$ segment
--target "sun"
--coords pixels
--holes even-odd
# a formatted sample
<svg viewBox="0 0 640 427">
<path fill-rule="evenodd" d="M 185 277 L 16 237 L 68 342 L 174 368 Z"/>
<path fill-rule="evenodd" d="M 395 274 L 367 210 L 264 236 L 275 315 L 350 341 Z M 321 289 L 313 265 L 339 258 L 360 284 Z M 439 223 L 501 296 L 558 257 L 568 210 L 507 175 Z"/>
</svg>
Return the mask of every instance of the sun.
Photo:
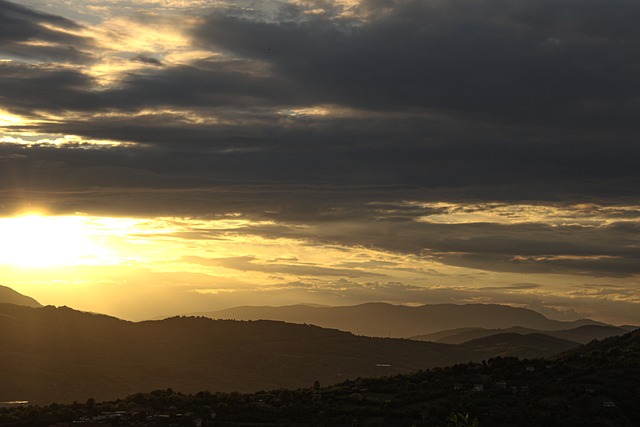
<svg viewBox="0 0 640 427">
<path fill-rule="evenodd" d="M 29 214 L 20 216 L 7 218 L 0 218 L 0 264 L 8 264 L 20 267 L 49 267 L 85 265 L 94 265 L 109 257 L 109 250 L 101 245 L 89 226 L 86 218 L 81 216 L 48 216 L 36 214 Z"/>
</svg>

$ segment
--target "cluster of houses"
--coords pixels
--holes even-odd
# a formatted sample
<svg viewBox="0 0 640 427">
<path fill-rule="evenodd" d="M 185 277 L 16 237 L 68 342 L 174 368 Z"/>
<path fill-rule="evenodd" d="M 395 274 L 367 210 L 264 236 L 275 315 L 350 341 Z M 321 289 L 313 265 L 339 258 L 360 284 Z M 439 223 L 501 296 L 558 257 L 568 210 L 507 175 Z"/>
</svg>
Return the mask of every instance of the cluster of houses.
<svg viewBox="0 0 640 427">
<path fill-rule="evenodd" d="M 154 411 L 152 408 L 139 407 L 129 411 L 115 411 L 103 412 L 97 415 L 89 417 L 83 417 L 70 423 L 56 423 L 49 427 L 105 427 L 105 425 L 151 426 L 158 426 L 173 425 L 202 427 L 204 422 L 203 418 L 192 414 L 174 413 Z M 211 419 L 215 419 L 216 415 L 213 411 L 210 415 Z"/>
<path fill-rule="evenodd" d="M 529 392 L 529 386 L 526 384 L 514 385 L 508 386 L 506 381 L 501 380 L 492 383 L 493 388 L 497 390 L 507 391 L 513 393 L 525 393 Z M 477 393 L 481 393 L 486 391 L 485 384 L 474 382 L 456 382 L 453 386 L 454 391 L 467 391 Z M 602 402 L 602 407 L 609 408 L 616 408 L 616 402 L 606 398 Z M 532 373 L 536 371 L 536 367 L 531 365 L 525 367 L 525 371 L 528 373 Z M 595 394 L 595 389 L 587 387 L 584 391 L 588 394 Z"/>
</svg>

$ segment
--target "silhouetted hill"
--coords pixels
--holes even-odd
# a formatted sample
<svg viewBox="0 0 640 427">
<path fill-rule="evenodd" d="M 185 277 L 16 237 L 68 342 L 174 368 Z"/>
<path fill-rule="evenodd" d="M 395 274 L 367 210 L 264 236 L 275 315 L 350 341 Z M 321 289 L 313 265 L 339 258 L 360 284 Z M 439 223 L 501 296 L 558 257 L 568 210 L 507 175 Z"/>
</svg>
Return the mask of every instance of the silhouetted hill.
<svg viewBox="0 0 640 427">
<path fill-rule="evenodd" d="M 591 342 L 568 353 L 572 355 L 579 354 L 595 357 L 610 356 L 608 357 L 619 358 L 628 361 L 634 361 L 639 362 L 636 366 L 636 370 L 640 365 L 640 328 L 623 335 L 611 337 L 601 340 Z"/>
<path fill-rule="evenodd" d="M 361 378 L 323 387 L 318 385 L 294 390 L 267 390 L 249 394 L 200 392 L 189 395 L 166 389 L 134 394 L 119 401 L 79 403 L 26 408 L 17 406 L 0 410 L 0 425 L 7 426 L 107 424 L 144 427 L 165 425 L 184 426 L 355 426 L 413 426 L 434 427 L 468 426 L 491 427 L 524 426 L 637 427 L 640 423 L 639 389 L 637 385 L 640 381 L 640 330 L 620 337 L 614 337 L 574 349 L 564 355 L 548 359 L 519 360 L 512 357 L 496 357 L 481 363 L 467 363 L 382 378 Z M 500 339 L 496 336 L 483 339 L 487 344 Z"/>
<path fill-rule="evenodd" d="M 538 358 L 562 352 L 578 347 L 578 343 L 557 338 L 542 334 L 534 333 L 524 335 L 515 333 L 501 333 L 481 338 L 475 339 L 467 342 L 462 346 L 471 348 L 476 352 L 484 352 L 492 357 L 501 356 L 511 356 L 515 354 L 523 358 Z"/>
<path fill-rule="evenodd" d="M 254 320 L 263 319 L 299 323 L 305 323 L 347 331 L 360 335 L 404 338 L 456 328 L 505 328 L 517 326 L 541 330 L 555 330 L 568 329 L 586 325 L 603 325 L 602 323 L 587 319 L 570 322 L 551 320 L 532 310 L 501 305 L 485 304 L 472 304 L 464 305 L 446 304 L 426 305 L 415 307 L 377 303 L 368 303 L 354 306 L 334 307 L 315 307 L 300 305 L 278 307 L 256 306 L 243 306 L 213 312 L 197 313 L 199 315 L 219 319 Z"/>
<path fill-rule="evenodd" d="M 560 331 L 547 331 L 541 332 L 548 335 L 585 344 L 595 339 L 600 340 L 609 337 L 623 335 L 629 331 L 620 327 L 605 325 L 585 325 L 580 327 L 572 329 Z"/>
<path fill-rule="evenodd" d="M 452 344 L 461 344 L 472 340 L 499 334 L 509 333 L 526 334 L 543 334 L 548 336 L 583 344 L 585 344 L 595 339 L 602 339 L 613 336 L 622 335 L 628 332 L 625 328 L 603 325 L 585 325 L 576 328 L 564 330 L 552 331 L 546 331 L 520 327 L 514 327 L 502 329 L 465 328 L 442 331 L 432 334 L 421 335 L 409 338 L 415 340 L 436 342 Z"/>
<path fill-rule="evenodd" d="M 90 396 L 100 399 L 113 398 L 140 391 L 171 387 L 186 392 L 205 390 L 220 391 L 271 389 L 284 387 L 295 388 L 311 384 L 316 380 L 329 384 L 352 378 L 405 373 L 436 366 L 485 359 L 496 355 L 496 347 L 472 344 L 461 346 L 396 339 L 366 337 L 310 325 L 290 324 L 273 321 L 237 321 L 190 317 L 180 317 L 135 323 L 107 316 L 76 311 L 66 307 L 30 308 L 0 303 L 0 400 L 28 400 L 34 402 L 85 400 Z M 514 344 L 510 349 L 512 355 L 526 355 L 531 350 L 526 346 L 520 349 Z M 499 354 L 509 353 L 500 346 Z"/>
<path fill-rule="evenodd" d="M 485 334 L 485 331 L 505 331 L 509 329 L 488 329 L 477 327 L 468 327 L 464 328 L 458 328 L 440 331 L 433 333 L 420 335 L 409 337 L 409 339 L 422 341 L 439 342 L 445 342 L 451 339 L 457 341 L 456 344 L 462 343 L 470 340 L 471 339 L 479 338 L 485 336 L 491 335 L 491 333 Z M 463 338 L 460 339 L 456 338 L 459 336 Z M 469 336 L 472 338 L 463 339 Z"/>
<path fill-rule="evenodd" d="M 39 302 L 32 298 L 19 293 L 16 291 L 8 287 L 0 285 L 0 303 L 12 304 L 31 307 L 41 307 L 41 304 Z"/>
<path fill-rule="evenodd" d="M 102 399 L 116 397 L 143 390 L 172 387 L 182 391 L 214 390 L 219 391 L 248 390 L 309 385 L 316 380 L 332 383 L 349 378 L 406 372 L 470 359 L 465 352 L 453 346 L 404 340 L 378 339 L 354 336 L 348 333 L 306 325 L 298 325 L 267 321 L 248 322 L 218 321 L 202 318 L 172 318 L 164 320 L 133 323 L 106 316 L 80 312 L 67 308 L 44 307 L 38 309 L 0 304 L 0 367 L 3 386 L 0 390 L 0 401 L 21 399 L 38 402 L 84 400 L 91 396 Z"/>
</svg>

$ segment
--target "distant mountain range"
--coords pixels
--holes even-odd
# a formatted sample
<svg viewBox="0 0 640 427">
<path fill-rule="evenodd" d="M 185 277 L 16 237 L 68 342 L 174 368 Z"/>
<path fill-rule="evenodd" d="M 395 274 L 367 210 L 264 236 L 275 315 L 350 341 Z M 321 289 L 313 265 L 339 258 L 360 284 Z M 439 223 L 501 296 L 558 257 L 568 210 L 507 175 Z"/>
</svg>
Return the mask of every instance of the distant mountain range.
<svg viewBox="0 0 640 427">
<path fill-rule="evenodd" d="M 553 337 L 578 343 L 585 344 L 595 339 L 602 339 L 627 333 L 631 329 L 623 327 L 618 327 L 606 325 L 585 325 L 580 327 L 564 330 L 541 330 L 525 328 L 518 326 L 502 329 L 468 328 L 462 328 L 437 332 L 437 333 L 415 336 L 410 338 L 415 340 L 455 344 L 459 344 L 499 334 L 518 334 L 522 335 L 533 334 L 543 334 L 550 337 Z"/>
<path fill-rule="evenodd" d="M 171 388 L 182 392 L 213 391 L 250 391 L 308 386 L 317 380 L 324 384 L 331 384 L 348 379 L 414 372 L 421 369 L 471 361 L 478 361 L 505 354 L 528 357 L 549 355 L 575 347 L 576 343 L 548 337 L 538 338 L 535 344 L 524 344 L 530 338 L 510 335 L 492 341 L 455 345 L 399 339 L 372 338 L 320 327 L 271 321 L 237 321 L 190 317 L 179 317 L 162 320 L 134 323 L 107 316 L 80 312 L 66 307 L 56 308 L 51 306 L 35 308 L 0 303 L 0 401 L 25 400 L 36 403 L 83 401 L 90 397 L 101 399 L 115 398 L 142 391 Z"/>
<path fill-rule="evenodd" d="M 568 322 L 552 320 L 532 310 L 502 305 L 488 304 L 470 304 L 462 305 L 448 304 L 426 305 L 414 307 L 381 303 L 367 303 L 362 305 L 333 307 L 298 305 L 277 307 L 261 306 L 242 306 L 218 311 L 193 314 L 217 319 L 252 320 L 276 320 L 294 323 L 304 323 L 351 332 L 355 334 L 368 336 L 406 338 L 460 328 L 475 328 L 502 329 L 518 326 L 536 331 L 554 331 L 570 329 L 588 325 L 605 326 L 601 322 L 585 319 Z"/>
<path fill-rule="evenodd" d="M 207 314 L 213 317 L 244 319 L 274 318 L 278 320 L 216 320 L 206 317 L 179 317 L 134 323 L 104 315 L 82 312 L 66 307 L 43 307 L 36 301 L 5 287 L 0 288 L 0 401 L 28 400 L 33 403 L 84 401 L 88 398 L 111 399 L 149 390 L 172 388 L 181 392 L 213 391 L 251 391 L 310 386 L 317 380 L 324 384 L 332 384 L 349 379 L 384 376 L 503 356 L 530 358 L 551 356 L 577 347 L 579 342 L 624 332 L 620 329 L 589 320 L 561 322 L 548 319 L 534 311 L 497 305 L 431 305 L 411 307 L 374 303 L 348 307 L 244 307 Z M 363 335 L 413 336 L 413 339 L 370 337 Z M 431 335 L 417 336 L 416 331 L 434 331 Z"/>
</svg>

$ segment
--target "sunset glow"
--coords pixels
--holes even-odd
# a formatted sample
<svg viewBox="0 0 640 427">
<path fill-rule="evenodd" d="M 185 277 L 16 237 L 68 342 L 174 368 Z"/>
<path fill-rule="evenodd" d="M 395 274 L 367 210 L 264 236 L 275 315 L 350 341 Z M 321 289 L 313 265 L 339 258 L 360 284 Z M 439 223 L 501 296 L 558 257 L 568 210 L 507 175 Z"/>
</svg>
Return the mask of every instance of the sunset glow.
<svg viewBox="0 0 640 427">
<path fill-rule="evenodd" d="M 57 304 L 72 303 L 74 307 L 95 311 L 107 311 L 129 319 L 149 318 L 178 310 L 182 311 L 247 304 L 310 303 L 334 304 L 357 303 L 373 299 L 394 303 L 419 304 L 427 302 L 494 303 L 498 300 L 525 307 L 540 299 L 555 310 L 569 310 L 578 304 L 583 312 L 608 304 L 640 302 L 640 294 L 634 291 L 628 279 L 584 274 L 574 275 L 579 266 L 594 263 L 614 268 L 621 263 L 617 257 L 585 255 L 549 255 L 546 249 L 535 256 L 517 253 L 488 259 L 478 252 L 476 238 L 457 241 L 453 235 L 447 239 L 459 246 L 457 252 L 442 246 L 441 227 L 464 227 L 470 237 L 489 228 L 494 233 L 515 233 L 504 228 L 506 211 L 496 206 L 450 205 L 442 205 L 430 216 L 417 216 L 399 236 L 407 246 L 421 241 L 420 230 L 427 226 L 433 241 L 424 244 L 419 254 L 392 250 L 396 244 L 385 237 L 385 230 L 367 229 L 353 220 L 335 223 L 332 230 L 270 221 L 255 221 L 232 214 L 214 219 L 174 217 L 143 218 L 72 215 L 51 216 L 31 214 L 1 219 L 0 275 L 18 289 L 47 302 Z M 524 206 L 506 215 L 524 228 L 539 228 L 537 240 L 552 242 L 556 234 L 598 226 L 605 230 L 607 217 L 621 211 L 629 216 L 633 207 L 603 210 L 581 226 L 581 207 L 559 211 L 551 207 L 534 209 Z M 339 243 L 344 233 L 351 235 L 359 244 Z M 139 300 L 156 301 L 151 305 L 133 304 Z M 526 281 L 520 280 L 521 270 L 529 273 Z M 442 209 L 468 214 L 444 214 Z"/>
<path fill-rule="evenodd" d="M 108 264 L 112 256 L 109 249 L 101 245 L 99 238 L 89 226 L 87 220 L 81 217 L 71 216 L 50 217 L 33 214 L 10 218 L 0 218 L 0 234 L 2 241 L 0 248 L 0 264 L 9 264 L 17 266 L 37 268 L 82 265 Z"/>
</svg>

